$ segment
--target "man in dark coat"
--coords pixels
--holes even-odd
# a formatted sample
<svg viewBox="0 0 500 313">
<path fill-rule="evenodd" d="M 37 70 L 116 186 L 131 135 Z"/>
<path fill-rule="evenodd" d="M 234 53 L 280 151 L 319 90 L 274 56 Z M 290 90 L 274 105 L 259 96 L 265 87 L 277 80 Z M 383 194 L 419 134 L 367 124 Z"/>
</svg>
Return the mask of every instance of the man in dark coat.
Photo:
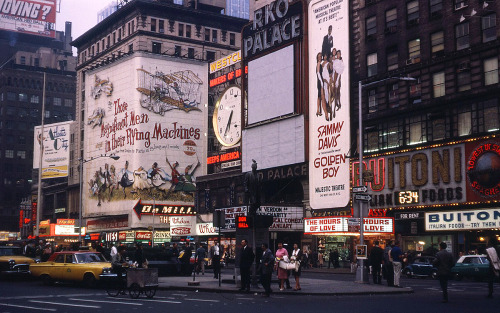
<svg viewBox="0 0 500 313">
<path fill-rule="evenodd" d="M 372 265 L 373 283 L 376 284 L 380 284 L 382 283 L 381 278 L 381 265 L 383 261 L 383 259 L 384 251 L 379 246 L 379 241 L 375 241 L 374 246 L 371 251 L 369 260 L 371 267 Z"/>
<path fill-rule="evenodd" d="M 328 34 L 324 36 L 322 46 L 322 55 L 323 59 L 328 60 L 329 56 L 332 52 L 333 44 L 333 38 L 331 34 L 332 32 L 332 26 L 331 24 L 328 28 Z"/>
<path fill-rule="evenodd" d="M 495 236 L 490 239 L 490 247 L 486 250 L 486 254 L 489 262 L 489 273 L 487 281 L 488 283 L 488 293 L 487 298 L 493 298 L 493 284 L 495 280 L 500 276 L 500 270 L 494 267 L 498 265 L 500 254 L 500 248 L 497 240 Z"/>
<path fill-rule="evenodd" d="M 240 263 L 241 285 L 240 291 L 245 291 L 250 292 L 250 279 L 251 267 L 253 263 L 255 256 L 253 252 L 251 247 L 249 247 L 246 239 L 243 239 L 241 243 L 242 249 L 241 247 Z"/>
<path fill-rule="evenodd" d="M 394 241 L 388 240 L 386 246 L 384 250 L 384 268 L 383 268 L 387 282 L 388 286 L 394 286 L 394 274 L 392 262 L 391 262 L 389 254 L 394 244 Z"/>
<path fill-rule="evenodd" d="M 450 252 L 446 251 L 447 245 L 445 242 L 440 242 L 440 251 L 436 255 L 436 259 L 433 264 L 437 269 L 437 274 L 443 294 L 443 298 L 442 302 L 444 303 L 448 302 L 448 281 L 451 275 L 451 269 L 454 265 L 453 257 Z"/>
<path fill-rule="evenodd" d="M 271 287 L 271 279 L 274 267 L 274 256 L 266 243 L 263 243 L 261 247 L 263 252 L 260 262 L 259 270 L 261 277 L 261 283 L 265 290 L 264 296 L 268 298 L 271 292 L 272 292 Z"/>
<path fill-rule="evenodd" d="M 214 270 L 214 278 L 218 279 L 220 274 L 220 261 L 224 251 L 223 247 L 220 246 L 217 240 L 215 240 L 213 245 L 210 249 L 210 257 L 212 261 L 212 265 Z"/>
</svg>

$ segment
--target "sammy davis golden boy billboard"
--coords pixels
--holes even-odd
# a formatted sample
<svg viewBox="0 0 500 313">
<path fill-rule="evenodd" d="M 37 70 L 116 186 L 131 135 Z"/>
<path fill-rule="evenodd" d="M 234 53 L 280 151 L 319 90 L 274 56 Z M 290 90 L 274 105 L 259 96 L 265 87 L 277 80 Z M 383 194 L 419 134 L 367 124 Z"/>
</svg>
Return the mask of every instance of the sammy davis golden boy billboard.
<svg viewBox="0 0 500 313">
<path fill-rule="evenodd" d="M 93 210 L 98 213 L 113 211 L 129 211 L 139 200 L 167 204 L 193 204 L 197 177 L 206 171 L 204 162 L 206 158 L 204 132 L 206 128 L 207 76 L 207 65 L 194 62 L 173 62 L 166 60 L 144 57 L 140 55 L 108 68 L 104 68 L 87 74 L 86 83 L 86 91 L 90 97 L 86 98 L 85 142 L 84 171 L 86 210 Z M 117 155 L 119 159 L 115 160 L 101 155 Z"/>
<path fill-rule="evenodd" d="M 349 161 L 346 156 L 349 152 L 350 142 L 349 64 L 349 0 L 321 0 L 311 2 L 308 9 L 309 85 L 309 127 L 310 145 L 309 149 L 310 197 L 310 204 L 313 209 L 344 207 L 349 203 L 350 198 Z"/>
</svg>

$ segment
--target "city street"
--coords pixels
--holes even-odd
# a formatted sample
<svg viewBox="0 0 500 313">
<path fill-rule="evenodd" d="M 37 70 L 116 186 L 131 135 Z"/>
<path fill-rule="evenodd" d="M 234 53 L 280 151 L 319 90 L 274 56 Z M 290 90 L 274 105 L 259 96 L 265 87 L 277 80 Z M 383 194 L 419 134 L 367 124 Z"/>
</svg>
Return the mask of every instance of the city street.
<svg viewBox="0 0 500 313">
<path fill-rule="evenodd" d="M 159 290 L 153 299 L 148 299 L 143 295 L 138 299 L 131 299 L 128 295 L 115 298 L 108 297 L 103 289 L 90 289 L 74 284 L 58 284 L 48 287 L 37 281 L 12 281 L 4 280 L 0 281 L 0 313 L 13 312 L 111 312 L 119 311 L 138 312 L 164 312 L 166 308 L 186 312 L 249 312 L 293 311 L 298 312 L 420 312 L 495 312 L 500 304 L 500 286 L 495 286 L 498 290 L 494 299 L 486 299 L 486 283 L 467 281 L 450 281 L 450 303 L 442 304 L 438 281 L 429 279 L 412 279 L 402 278 L 402 285 L 414 288 L 414 294 L 350 296 L 334 296 L 280 295 L 276 284 L 272 285 L 276 292 L 269 298 L 263 298 L 259 294 L 217 293 L 187 291 Z M 321 280 L 335 280 L 350 281 L 355 276 L 348 274 L 303 273 L 306 277 Z"/>
</svg>

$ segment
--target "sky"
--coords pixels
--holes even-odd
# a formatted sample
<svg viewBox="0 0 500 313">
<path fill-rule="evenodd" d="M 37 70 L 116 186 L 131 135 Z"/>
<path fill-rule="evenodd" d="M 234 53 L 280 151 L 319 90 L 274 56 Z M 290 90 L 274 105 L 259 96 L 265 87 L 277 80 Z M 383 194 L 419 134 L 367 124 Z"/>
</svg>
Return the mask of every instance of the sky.
<svg viewBox="0 0 500 313">
<path fill-rule="evenodd" d="M 77 38 L 91 28 L 97 24 L 97 12 L 107 6 L 113 0 L 60 0 L 61 2 L 60 13 L 57 13 L 56 20 L 56 29 L 60 31 L 65 31 L 65 22 L 68 21 L 72 22 L 72 36 L 73 40 Z"/>
</svg>

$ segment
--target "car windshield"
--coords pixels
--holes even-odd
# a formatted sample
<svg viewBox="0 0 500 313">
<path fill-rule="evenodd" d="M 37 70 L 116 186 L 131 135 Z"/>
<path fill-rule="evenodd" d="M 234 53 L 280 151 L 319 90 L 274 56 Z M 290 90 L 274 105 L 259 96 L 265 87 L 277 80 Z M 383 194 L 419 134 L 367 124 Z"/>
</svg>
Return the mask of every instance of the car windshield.
<svg viewBox="0 0 500 313">
<path fill-rule="evenodd" d="M 18 248 L 12 248 L 8 247 L 10 248 L 1 248 L 0 251 L 0 256 L 5 256 L 20 255 L 21 250 Z"/>
<path fill-rule="evenodd" d="M 106 262 L 106 260 L 102 254 L 98 253 L 86 253 L 82 254 L 76 254 L 76 259 L 77 263 L 83 263 L 102 262 Z"/>
</svg>

